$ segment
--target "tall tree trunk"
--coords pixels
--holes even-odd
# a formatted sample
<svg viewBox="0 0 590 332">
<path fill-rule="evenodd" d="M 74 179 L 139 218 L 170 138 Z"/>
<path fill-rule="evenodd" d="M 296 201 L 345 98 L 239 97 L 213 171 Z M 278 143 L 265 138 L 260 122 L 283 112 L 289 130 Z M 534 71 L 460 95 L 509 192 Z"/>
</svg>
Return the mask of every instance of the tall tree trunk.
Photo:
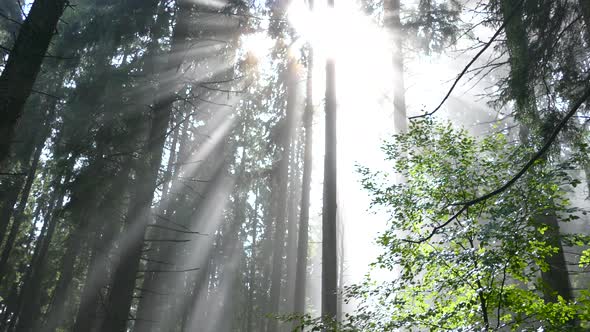
<svg viewBox="0 0 590 332">
<path fill-rule="evenodd" d="M 157 184 L 157 176 L 161 161 L 166 132 L 168 126 L 173 98 L 170 97 L 154 105 L 150 132 L 147 145 L 144 151 L 144 160 L 138 162 L 135 192 L 132 198 L 129 211 L 125 221 L 126 227 L 120 250 L 120 260 L 116 268 L 106 307 L 106 316 L 101 327 L 101 331 L 108 332 L 124 332 L 126 329 L 135 286 L 136 277 L 140 262 L 143 245 L 143 237 L 151 216 L 151 204 Z"/>
<path fill-rule="evenodd" d="M 297 258 L 297 249 L 298 221 L 299 211 L 298 207 L 301 187 L 300 183 L 301 173 L 299 165 L 301 153 L 301 148 L 302 144 L 297 141 L 294 137 L 291 161 L 291 169 L 288 204 L 288 215 L 287 220 L 288 224 L 287 243 L 286 247 L 287 251 L 286 258 L 287 267 L 286 272 L 285 293 L 283 297 L 285 301 L 284 308 L 284 312 L 290 313 L 294 312 L 295 285 Z M 292 331 L 292 327 L 284 326 L 288 331 Z"/>
<path fill-rule="evenodd" d="M 582 14 L 586 31 L 585 30 L 586 35 L 587 47 L 590 47 L 590 1 L 584 0 L 579 0 L 578 2 L 581 9 Z"/>
<path fill-rule="evenodd" d="M 18 322 L 16 326 L 16 332 L 27 332 L 37 330 L 37 325 L 40 314 L 40 308 L 39 297 L 42 290 L 41 285 L 43 278 L 43 273 L 46 265 L 49 248 L 58 223 L 64 196 L 62 191 L 59 195 L 59 200 L 48 222 L 47 231 L 43 239 L 39 244 L 39 249 L 36 248 L 36 253 L 33 257 L 29 271 L 24 279 L 20 297 L 20 302 L 18 318 Z M 68 169 L 65 179 L 64 186 L 69 182 L 70 172 Z"/>
<path fill-rule="evenodd" d="M 121 259 L 115 271 L 113 280 L 106 306 L 107 312 L 100 331 L 107 332 L 125 332 L 135 287 L 136 277 L 140 262 L 145 231 L 151 216 L 151 204 L 157 184 L 158 171 L 162 160 L 162 154 L 172 110 L 172 105 L 175 101 L 174 90 L 170 93 L 162 97 L 152 106 L 150 130 L 146 146 L 143 152 L 145 158 L 138 164 L 135 188 L 135 193 L 132 198 L 129 211 L 126 220 L 126 235 L 123 240 L 127 243 L 121 251 Z M 177 11 L 178 19 L 173 32 L 171 48 L 166 70 L 179 72 L 183 59 L 180 55 L 184 48 L 189 37 L 190 14 L 193 4 L 187 0 L 179 0 Z"/>
<path fill-rule="evenodd" d="M 296 279 L 295 288 L 294 313 L 305 314 L 307 268 L 308 240 L 309 236 L 309 216 L 311 185 L 311 178 L 313 155 L 312 157 L 313 143 L 313 79 L 313 51 L 310 46 L 308 57 L 307 77 L 306 88 L 306 107 L 304 115 L 304 132 L 305 138 L 304 149 L 303 172 L 301 196 L 301 206 L 299 226 L 297 254 Z"/>
<path fill-rule="evenodd" d="M 42 245 L 47 234 L 47 229 L 50 223 L 52 216 L 55 212 L 55 210 L 60 208 L 64 198 L 65 193 L 62 186 L 59 183 L 62 177 L 58 177 L 51 186 L 58 189 L 53 191 L 49 199 L 49 203 L 42 218 L 44 222 L 38 235 L 31 259 L 28 267 L 23 278 L 25 287 L 24 285 L 21 290 L 28 286 L 27 282 L 29 282 L 32 269 L 36 267 L 35 263 L 39 254 Z M 4 331 L 6 321 L 11 314 L 12 316 L 10 326 L 14 327 L 19 313 L 20 308 L 22 308 L 22 298 L 23 292 L 21 291 L 20 298 L 17 294 L 17 290 L 13 289 L 6 303 L 6 311 L 4 317 L 5 319 L 0 327 L 0 331 Z M 17 283 L 15 282 L 13 287 L 16 287 Z M 34 238 L 34 234 L 31 238 Z"/>
<path fill-rule="evenodd" d="M 158 314 L 156 303 L 165 295 L 158 291 L 159 281 L 157 272 L 148 272 L 156 270 L 163 264 L 171 264 L 162 259 L 167 255 L 162 255 L 160 248 L 155 247 L 147 253 L 146 273 L 145 271 L 141 291 L 141 296 L 139 300 L 134 330 L 148 332 L 152 330 L 159 321 L 156 317 Z M 173 173 L 174 165 L 177 161 L 176 156 L 176 145 L 178 137 L 178 130 L 174 130 L 171 145 L 170 153 L 165 174 L 161 200 L 157 210 L 159 215 L 165 215 L 167 218 L 171 218 L 173 209 L 168 200 L 168 191 L 173 177 L 178 176 L 177 172 Z M 150 238 L 155 239 L 162 239 L 162 231 L 156 227 L 151 234 Z M 156 219 L 156 225 L 160 224 L 159 219 Z M 185 141 L 180 144 L 186 144 Z"/>
<path fill-rule="evenodd" d="M 22 114 L 25 103 L 31 92 L 45 55 L 60 18 L 69 0 L 36 0 L 33 4 L 26 19 L 22 24 L 18 35 L 3 72 L 0 77 L 0 170 L 9 154 L 11 143 L 18 120 Z"/>
<path fill-rule="evenodd" d="M 257 240 L 258 232 L 257 234 L 258 220 L 258 212 L 260 201 L 259 189 L 257 189 L 255 195 L 254 206 L 250 217 L 252 225 L 251 224 L 252 230 L 251 253 L 249 270 L 248 275 L 248 304 L 246 318 L 246 325 L 245 332 L 253 332 L 254 320 L 253 318 L 255 307 L 254 295 L 256 286 L 256 248 L 258 244 Z"/>
<path fill-rule="evenodd" d="M 293 120 L 296 98 L 296 85 L 297 81 L 296 72 L 296 60 L 290 59 L 288 64 L 287 73 L 287 101 L 285 113 L 284 128 L 281 134 L 281 158 L 279 162 L 279 182 L 277 200 L 277 207 L 275 223 L 275 230 L 273 240 L 272 269 L 270 293 L 270 311 L 275 314 L 279 312 L 280 300 L 280 292 L 282 280 L 284 263 L 283 257 L 285 245 L 286 217 L 288 200 L 289 162 L 290 151 L 292 136 Z M 267 331 L 278 331 L 278 321 L 275 319 L 268 319 Z"/>
<path fill-rule="evenodd" d="M 338 247 L 338 302 L 337 321 L 342 321 L 344 298 L 343 300 L 344 282 L 344 271 L 345 267 L 344 262 L 345 251 L 344 242 L 344 226 L 342 223 L 342 221 L 340 214 L 337 219 L 338 219 Z"/>
<path fill-rule="evenodd" d="M 109 190 L 105 196 L 103 201 L 97 211 L 100 214 L 92 224 L 94 231 L 90 233 L 93 239 L 91 256 L 88 264 L 86 278 L 80 299 L 80 303 L 74 325 L 74 331 L 91 331 L 95 325 L 97 318 L 97 310 L 100 305 L 101 293 L 108 283 L 109 253 L 109 249 L 120 225 L 116 222 L 121 209 L 120 205 L 124 198 L 129 177 L 131 161 L 126 161 L 126 163 L 116 176 Z M 57 317 L 62 317 L 63 312 L 56 312 Z M 96 222 L 101 219 L 104 222 Z"/>
<path fill-rule="evenodd" d="M 13 223 L 2 252 L 0 256 L 0 282 L 4 277 L 6 272 L 8 261 L 22 223 L 24 217 L 24 213 L 32 186 L 36 176 L 36 173 L 40 158 L 46 140 L 50 133 L 52 123 L 55 111 L 55 103 L 52 103 L 49 107 L 50 109 L 46 115 L 46 119 L 41 130 L 36 136 L 36 145 L 34 154 L 27 173 L 27 178 L 20 195 L 20 201 L 13 215 Z"/>
<path fill-rule="evenodd" d="M 393 52 L 392 56 L 393 74 L 393 90 L 394 112 L 394 125 L 396 133 L 403 133 L 407 131 L 407 122 L 405 96 L 404 68 L 403 63 L 403 43 L 402 28 L 400 16 L 401 7 L 400 0 L 384 0 L 385 26 L 390 30 L 393 41 Z"/>
<path fill-rule="evenodd" d="M 22 189 L 26 185 L 28 177 L 31 171 L 29 167 L 31 162 L 32 157 L 38 144 L 39 136 L 31 133 L 45 130 L 41 128 L 43 121 L 35 119 L 31 121 L 41 122 L 41 126 L 37 124 L 27 128 L 30 133 L 21 137 L 23 141 L 19 148 L 14 151 L 16 156 L 6 161 L 6 164 L 15 163 L 6 169 L 15 168 L 12 172 L 21 173 L 17 175 L 6 175 L 1 177 L 0 202 L 0 243 L 4 241 L 8 227 L 13 216 L 16 211 L 15 206 L 21 193 L 28 196 Z"/>
<path fill-rule="evenodd" d="M 335 319 L 337 315 L 337 229 L 337 111 L 337 107 L 335 71 L 335 63 L 333 59 L 328 59 L 326 66 L 325 119 L 325 148 L 322 223 L 322 285 L 321 289 L 322 307 L 321 313 L 324 318 L 331 319 Z M 334 0 L 328 0 L 328 7 L 334 7 Z"/>
<path fill-rule="evenodd" d="M 516 117 L 521 125 L 521 140 L 525 143 L 530 142 L 530 129 L 543 128 L 536 104 L 536 98 L 530 78 L 530 63 L 528 37 L 522 17 L 522 6 L 510 0 L 501 0 L 501 7 L 503 18 L 506 22 L 506 35 L 510 64 L 510 75 L 509 86 L 512 96 L 516 103 Z M 555 302 L 558 295 L 567 300 L 573 299 L 572 291 L 564 253 L 560 238 L 559 223 L 557 218 L 552 211 L 547 211 L 544 215 L 537 217 L 539 222 L 550 227 L 547 233 L 549 243 L 558 248 L 558 252 L 546 258 L 550 270 L 541 273 L 544 284 L 544 299 L 549 302 Z M 544 139 L 547 134 L 536 129 L 536 134 Z"/>
</svg>

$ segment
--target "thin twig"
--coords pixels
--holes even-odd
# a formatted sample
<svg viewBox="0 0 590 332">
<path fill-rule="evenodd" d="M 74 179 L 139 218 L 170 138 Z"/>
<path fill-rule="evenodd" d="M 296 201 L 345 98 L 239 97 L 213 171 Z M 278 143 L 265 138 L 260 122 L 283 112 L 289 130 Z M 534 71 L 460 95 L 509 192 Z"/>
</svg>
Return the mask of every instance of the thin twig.
<svg viewBox="0 0 590 332">
<path fill-rule="evenodd" d="M 147 226 L 150 227 L 162 229 L 176 232 L 180 233 L 189 234 L 196 234 L 206 236 L 208 236 L 208 234 L 204 234 L 199 232 L 193 231 L 181 230 L 165 226 L 156 224 L 151 224 Z"/>
<path fill-rule="evenodd" d="M 185 272 L 189 272 L 198 270 L 201 268 L 190 268 L 192 269 L 173 270 L 140 270 L 137 272 L 142 273 L 170 273 Z"/>
<path fill-rule="evenodd" d="M 424 113 L 423 115 L 412 116 L 408 118 L 410 120 L 427 117 L 432 115 L 437 112 L 448 99 L 460 80 L 464 76 L 471 66 L 491 45 L 504 29 L 509 21 L 519 12 L 519 8 L 523 5 L 524 0 L 521 0 L 518 5 L 513 11 L 510 15 L 503 23 L 485 45 L 471 60 L 463 69 L 461 73 L 458 75 L 453 84 L 445 96 L 439 104 L 433 111 Z"/>
</svg>

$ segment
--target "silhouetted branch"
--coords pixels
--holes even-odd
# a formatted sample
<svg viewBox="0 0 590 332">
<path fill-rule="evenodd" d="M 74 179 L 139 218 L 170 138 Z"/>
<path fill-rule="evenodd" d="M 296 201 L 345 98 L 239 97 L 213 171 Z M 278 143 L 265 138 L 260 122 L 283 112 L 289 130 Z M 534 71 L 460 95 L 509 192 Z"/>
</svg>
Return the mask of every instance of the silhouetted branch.
<svg viewBox="0 0 590 332">
<path fill-rule="evenodd" d="M 31 89 L 31 92 L 39 94 L 52 98 L 59 100 L 61 100 L 64 98 L 54 95 L 41 91 L 33 89 Z"/>
<path fill-rule="evenodd" d="M 467 72 L 472 64 L 486 51 L 505 28 L 508 22 L 519 12 L 519 8 L 523 5 L 524 0 L 521 0 L 517 6 L 510 15 L 503 23 L 485 45 L 471 60 L 463 69 L 457 77 L 449 90 L 445 96 L 439 104 L 433 111 L 425 113 L 421 115 L 413 116 L 409 117 L 410 120 L 430 116 L 437 112 L 442 106 L 450 96 L 453 91 L 458 83 L 461 79 Z"/>
<path fill-rule="evenodd" d="M 166 262 L 153 259 L 146 258 L 144 257 L 139 258 L 144 261 L 152 262 L 164 265 L 175 265 L 172 263 Z"/>
<path fill-rule="evenodd" d="M 189 269 L 171 270 L 140 270 L 137 272 L 142 273 L 174 273 L 189 272 L 198 270 L 201 268 L 191 268 Z"/>
<path fill-rule="evenodd" d="M 150 227 L 162 229 L 176 232 L 180 233 L 189 234 L 195 234 L 199 235 L 208 236 L 208 234 L 204 234 L 196 231 L 185 230 L 181 230 L 156 224 L 149 224 L 148 227 Z"/>
<path fill-rule="evenodd" d="M 190 229 L 185 226 L 174 221 L 166 217 L 159 214 L 155 214 L 154 216 L 164 221 L 168 222 L 184 229 L 188 231 L 190 231 Z"/>
<path fill-rule="evenodd" d="M 0 172 L 0 176 L 25 176 L 28 174 L 26 173 L 12 173 L 4 172 Z"/>
<path fill-rule="evenodd" d="M 139 290 L 139 291 L 153 294 L 163 296 L 168 296 L 172 294 L 158 292 L 144 288 L 142 288 L 136 287 L 135 290 Z"/>
<path fill-rule="evenodd" d="M 163 242 L 180 243 L 189 242 L 192 240 L 188 239 L 144 239 L 144 242 Z"/>
</svg>

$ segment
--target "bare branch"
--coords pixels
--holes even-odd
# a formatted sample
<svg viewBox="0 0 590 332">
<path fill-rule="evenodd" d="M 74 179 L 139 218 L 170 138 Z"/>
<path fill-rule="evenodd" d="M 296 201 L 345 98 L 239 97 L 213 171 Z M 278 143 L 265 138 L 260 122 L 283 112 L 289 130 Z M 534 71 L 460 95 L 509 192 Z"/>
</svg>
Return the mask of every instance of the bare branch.
<svg viewBox="0 0 590 332">
<path fill-rule="evenodd" d="M 427 117 L 432 115 L 438 111 L 447 100 L 459 82 L 469 69 L 472 64 L 487 50 L 504 29 L 509 21 L 519 12 L 519 8 L 523 5 L 524 0 L 521 0 L 517 6 L 510 15 L 503 23 L 485 45 L 471 60 L 463 69 L 461 73 L 458 75 L 453 84 L 445 96 L 439 104 L 433 111 L 424 113 L 425 114 L 409 117 L 410 120 Z"/>
<path fill-rule="evenodd" d="M 180 233 L 189 234 L 196 234 L 206 236 L 208 236 L 208 234 L 204 234 L 199 232 L 187 230 L 181 230 L 165 226 L 156 224 L 151 224 L 147 226 L 150 227 L 162 229 L 176 232 Z"/>
<path fill-rule="evenodd" d="M 174 273 L 189 272 L 193 271 L 200 270 L 200 268 L 192 268 L 188 269 L 172 270 L 140 270 L 137 272 L 142 273 Z"/>
</svg>

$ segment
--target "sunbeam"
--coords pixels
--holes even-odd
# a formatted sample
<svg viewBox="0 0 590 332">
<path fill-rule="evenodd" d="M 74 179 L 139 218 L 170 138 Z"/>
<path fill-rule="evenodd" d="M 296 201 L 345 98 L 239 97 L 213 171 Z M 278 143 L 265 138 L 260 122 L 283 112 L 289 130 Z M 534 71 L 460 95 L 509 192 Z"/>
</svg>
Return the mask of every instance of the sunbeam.
<svg viewBox="0 0 590 332">
<path fill-rule="evenodd" d="M 211 332 L 580 331 L 590 330 L 590 216 L 589 116 L 590 0 L 461 1 L 457 0 L 297 0 L 236 1 L 220 0 L 1 0 L 0 5 L 0 332 Z"/>
</svg>

